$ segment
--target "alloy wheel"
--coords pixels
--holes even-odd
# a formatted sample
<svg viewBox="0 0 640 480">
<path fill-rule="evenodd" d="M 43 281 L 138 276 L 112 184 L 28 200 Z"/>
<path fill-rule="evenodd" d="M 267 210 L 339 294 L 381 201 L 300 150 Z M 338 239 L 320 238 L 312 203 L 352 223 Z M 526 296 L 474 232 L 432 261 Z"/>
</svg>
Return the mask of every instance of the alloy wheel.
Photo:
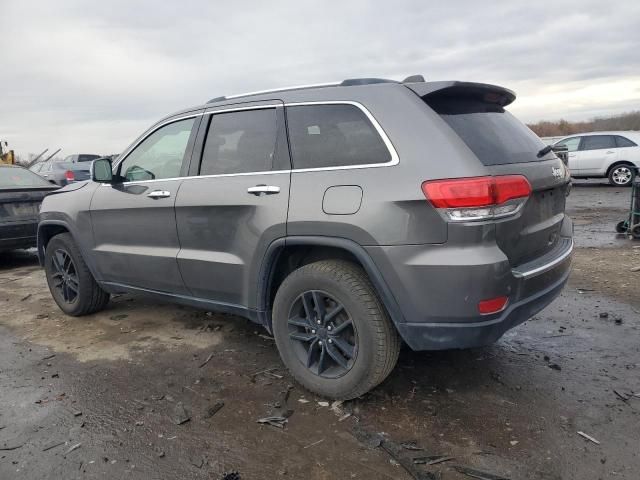
<svg viewBox="0 0 640 480">
<path fill-rule="evenodd" d="M 60 296 L 66 303 L 71 304 L 75 302 L 78 297 L 79 289 L 79 281 L 75 265 L 70 255 L 65 250 L 59 249 L 54 252 L 51 258 L 52 268 L 53 272 L 51 276 L 53 283 L 53 287 L 59 292 Z"/>
<path fill-rule="evenodd" d="M 315 290 L 303 292 L 294 302 L 290 310 L 288 319 L 289 339 L 293 344 L 295 354 L 302 364 L 313 373 L 324 378 L 335 378 L 343 376 L 353 367 L 357 354 L 357 334 L 353 320 L 342 303 L 326 292 Z"/>
<path fill-rule="evenodd" d="M 631 181 L 632 177 L 632 173 L 630 168 L 623 166 L 622 167 L 618 167 L 613 171 L 612 176 L 613 181 L 618 185 L 626 185 Z"/>
</svg>

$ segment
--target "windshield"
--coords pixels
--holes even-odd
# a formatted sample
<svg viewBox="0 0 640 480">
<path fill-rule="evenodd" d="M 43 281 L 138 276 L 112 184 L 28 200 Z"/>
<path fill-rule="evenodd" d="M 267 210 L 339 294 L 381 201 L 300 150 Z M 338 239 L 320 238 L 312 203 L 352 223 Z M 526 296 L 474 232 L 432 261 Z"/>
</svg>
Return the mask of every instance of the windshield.
<svg viewBox="0 0 640 480">
<path fill-rule="evenodd" d="M 425 100 L 457 134 L 485 166 L 540 161 L 537 154 L 545 145 L 538 136 L 501 106 L 472 99 L 444 97 L 436 97 Z"/>
<path fill-rule="evenodd" d="M 0 170 L 0 189 L 7 189 L 25 187 L 27 188 L 32 187 L 50 187 L 51 184 L 36 174 L 26 169 L 18 167 L 2 167 Z"/>
</svg>

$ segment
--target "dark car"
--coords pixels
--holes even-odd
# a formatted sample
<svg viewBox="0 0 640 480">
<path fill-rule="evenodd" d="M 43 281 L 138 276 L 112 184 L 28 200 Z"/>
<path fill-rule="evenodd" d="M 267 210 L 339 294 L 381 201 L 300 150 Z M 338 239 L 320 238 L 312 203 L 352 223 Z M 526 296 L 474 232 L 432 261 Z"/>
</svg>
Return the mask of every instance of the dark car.
<svg viewBox="0 0 640 480">
<path fill-rule="evenodd" d="M 90 175 L 91 162 L 101 157 L 100 155 L 90 154 L 69 155 L 62 160 L 56 160 L 52 159 L 45 162 L 40 162 L 30 167 L 30 170 L 36 173 L 50 182 L 62 186 L 64 186 L 75 181 L 88 180 Z"/>
<path fill-rule="evenodd" d="M 379 384 L 393 370 L 402 340 L 415 351 L 488 345 L 547 306 L 561 291 L 569 275 L 572 248 L 572 222 L 564 213 L 570 178 L 564 163 L 505 108 L 515 100 L 515 93 L 499 86 L 455 81 L 427 82 L 414 76 L 402 82 L 374 79 L 347 80 L 342 83 L 223 97 L 167 117 L 152 126 L 113 162 L 94 161 L 92 182 L 73 184 L 73 190 L 49 196 L 44 202 L 39 230 L 39 252 L 53 297 L 64 313 L 82 315 L 101 310 L 114 292 L 139 292 L 186 304 L 245 316 L 273 332 L 282 360 L 296 379 L 311 391 L 333 398 L 355 398 Z"/>
<path fill-rule="evenodd" d="M 39 209 L 42 201 L 46 194 L 58 188 L 26 169 L 18 166 L 10 165 L 0 165 L 0 251 L 36 247 L 36 239 Z"/>
</svg>

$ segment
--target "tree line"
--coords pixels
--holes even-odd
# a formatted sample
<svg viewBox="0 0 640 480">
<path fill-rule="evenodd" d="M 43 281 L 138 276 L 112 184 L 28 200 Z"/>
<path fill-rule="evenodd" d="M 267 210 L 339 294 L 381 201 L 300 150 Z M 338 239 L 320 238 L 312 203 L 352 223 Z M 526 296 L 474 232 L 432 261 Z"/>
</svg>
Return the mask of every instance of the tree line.
<svg viewBox="0 0 640 480">
<path fill-rule="evenodd" d="M 542 121 L 528 125 L 537 135 L 541 137 L 562 136 L 580 133 L 596 131 L 611 131 L 640 130 L 640 110 L 630 112 L 608 117 L 597 117 L 587 121 L 577 122 L 571 122 L 563 119 L 556 121 Z"/>
</svg>

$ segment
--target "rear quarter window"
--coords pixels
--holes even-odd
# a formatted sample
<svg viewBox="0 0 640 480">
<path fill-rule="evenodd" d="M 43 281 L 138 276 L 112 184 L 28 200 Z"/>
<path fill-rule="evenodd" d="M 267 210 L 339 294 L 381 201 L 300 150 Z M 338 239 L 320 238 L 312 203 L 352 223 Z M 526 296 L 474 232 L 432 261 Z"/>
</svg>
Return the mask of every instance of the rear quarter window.
<svg viewBox="0 0 640 480">
<path fill-rule="evenodd" d="M 339 104 L 329 104 L 325 105 L 304 105 L 287 107 L 287 121 L 294 169 L 321 168 L 343 166 L 352 166 L 388 163 L 392 158 L 390 152 L 374 126 L 361 109 L 353 105 Z"/>
<path fill-rule="evenodd" d="M 537 158 L 537 153 L 546 146 L 537 135 L 511 114 L 499 105 L 472 99 L 448 97 L 428 97 L 425 101 L 456 133 L 485 166 L 539 161 L 550 157 Z"/>
</svg>

